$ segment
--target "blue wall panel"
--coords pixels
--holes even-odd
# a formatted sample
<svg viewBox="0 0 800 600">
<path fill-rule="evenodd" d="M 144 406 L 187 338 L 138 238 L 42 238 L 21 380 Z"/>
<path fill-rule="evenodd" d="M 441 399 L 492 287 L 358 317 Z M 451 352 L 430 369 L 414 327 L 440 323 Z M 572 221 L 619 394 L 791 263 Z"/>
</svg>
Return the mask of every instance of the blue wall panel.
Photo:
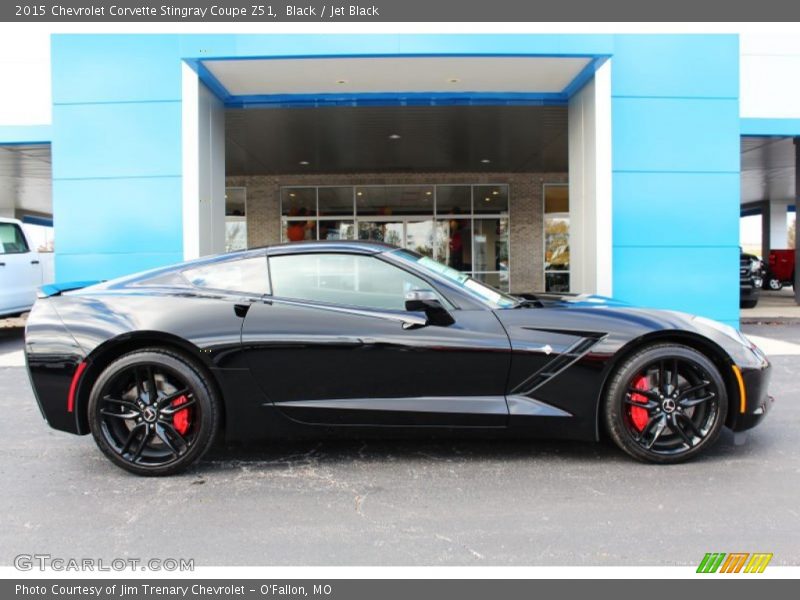
<svg viewBox="0 0 800 600">
<path fill-rule="evenodd" d="M 181 106 L 179 102 L 166 102 L 54 105 L 54 143 L 59 151 L 53 162 L 53 178 L 139 177 L 146 176 L 179 176 L 181 172 Z"/>
<path fill-rule="evenodd" d="M 737 99 L 739 94 L 738 36 L 670 35 L 620 35 L 615 37 L 612 91 L 614 96 L 704 98 L 726 98 Z"/>
<path fill-rule="evenodd" d="M 54 206 L 58 215 L 58 245 L 60 254 L 137 253 L 182 253 L 182 222 L 181 203 L 174 200 L 181 197 L 181 177 L 162 177 L 160 178 L 55 180 L 54 185 Z"/>
<path fill-rule="evenodd" d="M 612 99 L 612 114 L 614 171 L 661 171 L 738 172 L 740 167 L 740 145 L 730 143 L 738 138 L 739 118 L 738 101 L 728 99 L 710 100 L 704 99 L 646 98 L 625 97 Z"/>
<path fill-rule="evenodd" d="M 626 291 L 624 296 L 635 296 L 634 302 L 638 305 L 682 311 L 695 314 L 702 314 L 738 326 L 739 313 L 738 302 L 738 281 L 735 296 L 730 299 L 730 271 L 734 272 L 738 280 L 738 247 L 672 247 L 668 248 L 639 246 L 635 247 L 614 247 L 615 286 Z"/>
<path fill-rule="evenodd" d="M 180 37 L 175 35 L 56 35 L 52 37 L 51 49 L 53 102 L 57 104 L 72 103 L 124 102 L 175 100 L 179 101 L 181 97 L 180 62 Z"/>
<path fill-rule="evenodd" d="M 676 309 L 738 324 L 738 254 L 740 145 L 738 91 L 738 41 L 735 36 L 617 36 L 612 67 L 613 266 L 615 297 L 638 305 Z"/>
<path fill-rule="evenodd" d="M 165 253 L 106 253 L 66 254 L 57 252 L 55 258 L 55 265 L 58 281 L 63 282 L 93 280 L 108 280 L 127 274 L 181 262 L 183 258 L 183 252 Z"/>
<path fill-rule="evenodd" d="M 52 40 L 53 94 L 53 192 L 54 223 L 57 230 L 56 253 L 56 276 L 57 280 L 106 279 L 182 259 L 181 132 L 181 85 L 180 36 L 170 35 L 55 35 Z"/>
<path fill-rule="evenodd" d="M 613 222 L 614 244 L 618 246 L 729 246 L 733 244 L 731 232 L 739 230 L 739 213 L 730 209 L 730 205 L 738 196 L 740 188 L 740 176 L 735 173 L 616 172 L 613 178 L 613 195 L 614 217 Z"/>
</svg>

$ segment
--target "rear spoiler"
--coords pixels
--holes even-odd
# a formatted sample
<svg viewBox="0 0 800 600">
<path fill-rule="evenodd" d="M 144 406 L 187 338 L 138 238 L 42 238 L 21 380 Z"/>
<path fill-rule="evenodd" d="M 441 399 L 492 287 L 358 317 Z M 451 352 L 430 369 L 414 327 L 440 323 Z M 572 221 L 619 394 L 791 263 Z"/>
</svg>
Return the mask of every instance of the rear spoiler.
<svg viewBox="0 0 800 600">
<path fill-rule="evenodd" d="M 54 283 L 41 286 L 37 292 L 37 298 L 44 298 L 61 295 L 62 293 L 83 288 L 102 283 L 102 280 L 89 280 L 85 281 L 78 281 L 72 282 Z"/>
</svg>

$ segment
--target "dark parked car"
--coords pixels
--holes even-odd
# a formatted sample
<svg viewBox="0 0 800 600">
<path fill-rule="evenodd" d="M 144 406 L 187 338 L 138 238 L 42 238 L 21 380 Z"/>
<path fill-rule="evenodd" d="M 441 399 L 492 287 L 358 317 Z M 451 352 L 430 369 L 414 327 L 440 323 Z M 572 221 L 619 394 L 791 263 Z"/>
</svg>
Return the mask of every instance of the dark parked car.
<svg viewBox="0 0 800 600">
<path fill-rule="evenodd" d="M 370 242 L 311 242 L 240 252 L 163 268 L 69 292 L 62 286 L 47 286 L 32 311 L 26 327 L 26 360 L 40 409 L 52 428 L 79 434 L 92 434 L 101 450 L 116 464 L 137 474 L 171 474 L 200 458 L 220 432 L 235 441 L 340 431 L 380 434 L 388 429 L 433 432 L 471 431 L 594 441 L 607 434 L 623 451 L 640 460 L 666 464 L 689 459 L 712 445 L 725 425 L 738 432 L 756 426 L 772 403 L 767 393 L 770 365 L 762 352 L 733 327 L 681 313 L 624 307 L 597 297 L 521 299 L 498 291 L 459 272 L 410 251 Z"/>
<path fill-rule="evenodd" d="M 748 309 L 753 308 L 757 305 L 760 293 L 763 283 L 763 269 L 761 260 L 755 255 L 740 252 L 740 307 Z"/>
</svg>

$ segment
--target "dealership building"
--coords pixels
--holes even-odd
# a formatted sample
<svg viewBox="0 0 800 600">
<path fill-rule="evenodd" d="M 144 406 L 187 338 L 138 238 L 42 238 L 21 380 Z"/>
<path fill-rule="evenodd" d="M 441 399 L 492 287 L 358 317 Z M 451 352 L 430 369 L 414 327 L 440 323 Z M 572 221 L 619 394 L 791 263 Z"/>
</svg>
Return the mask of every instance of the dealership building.
<svg viewBox="0 0 800 600">
<path fill-rule="evenodd" d="M 606 295 L 638 305 L 681 310 L 739 324 L 739 216 L 761 214 L 764 250 L 788 247 L 786 214 L 794 209 L 797 187 L 797 138 L 800 134 L 800 37 L 793 35 L 93 35 L 11 36 L 0 41 L 0 71 L 6 92 L 0 100 L 0 215 L 53 225 L 57 281 L 104 279 L 217 252 L 306 239 L 371 239 L 411 248 L 510 292 L 565 291 Z"/>
</svg>

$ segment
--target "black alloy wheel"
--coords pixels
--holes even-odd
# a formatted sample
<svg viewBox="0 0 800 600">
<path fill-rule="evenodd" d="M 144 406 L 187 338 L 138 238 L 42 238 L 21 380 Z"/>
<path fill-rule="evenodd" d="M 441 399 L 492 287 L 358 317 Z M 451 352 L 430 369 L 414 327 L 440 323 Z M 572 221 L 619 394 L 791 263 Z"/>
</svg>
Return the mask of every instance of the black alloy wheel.
<svg viewBox="0 0 800 600">
<path fill-rule="evenodd" d="M 690 459 L 715 442 L 719 435 L 727 414 L 728 400 L 724 382 L 716 366 L 704 355 L 688 346 L 661 344 L 644 349 L 625 361 L 614 374 L 606 398 L 605 413 L 607 430 L 616 444 L 627 453 L 640 460 L 659 463 L 674 463 Z"/>
<path fill-rule="evenodd" d="M 213 393 L 213 388 L 199 370 L 183 356 L 162 349 L 148 349 L 127 354 L 109 365 L 98 378 L 92 390 L 88 408 L 91 431 L 98 446 L 115 464 L 131 472 L 142 475 L 167 475 L 181 470 L 200 458 L 213 443 L 219 420 L 219 404 Z"/>
</svg>

